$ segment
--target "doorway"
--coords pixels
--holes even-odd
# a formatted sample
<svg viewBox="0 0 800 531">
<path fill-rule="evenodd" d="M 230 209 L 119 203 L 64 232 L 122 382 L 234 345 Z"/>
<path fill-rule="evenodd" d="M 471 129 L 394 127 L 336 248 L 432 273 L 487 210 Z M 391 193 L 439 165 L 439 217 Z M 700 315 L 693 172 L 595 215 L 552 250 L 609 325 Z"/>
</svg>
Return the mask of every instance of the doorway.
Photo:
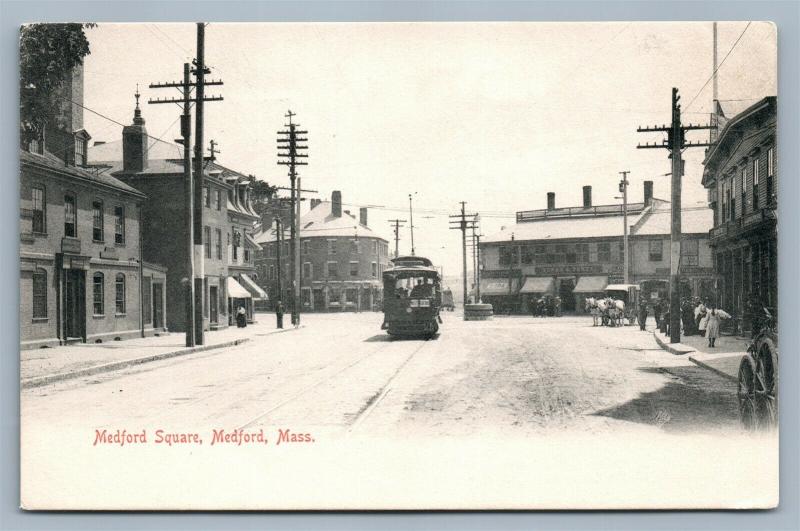
<svg viewBox="0 0 800 531">
<path fill-rule="evenodd" d="M 559 284 L 559 296 L 561 300 L 561 306 L 563 311 L 574 312 L 575 310 L 575 299 L 573 295 L 573 291 L 575 287 L 575 280 L 570 278 L 571 279 L 560 279 Z"/>
<path fill-rule="evenodd" d="M 313 289 L 313 302 L 311 310 L 315 310 L 317 311 L 325 309 L 325 302 L 324 291 L 321 289 Z"/>
<path fill-rule="evenodd" d="M 152 285 L 153 324 L 154 328 L 163 328 L 164 325 L 163 320 L 163 288 L 162 284 L 158 283 Z"/>
<path fill-rule="evenodd" d="M 217 286 L 209 286 L 209 298 L 210 320 L 210 324 L 218 324 L 218 290 Z"/>
<path fill-rule="evenodd" d="M 85 342 L 86 341 L 85 278 L 85 271 L 81 270 L 71 270 L 65 270 L 65 283 L 64 288 L 65 292 L 64 303 L 64 325 L 65 339 L 80 339 Z"/>
</svg>

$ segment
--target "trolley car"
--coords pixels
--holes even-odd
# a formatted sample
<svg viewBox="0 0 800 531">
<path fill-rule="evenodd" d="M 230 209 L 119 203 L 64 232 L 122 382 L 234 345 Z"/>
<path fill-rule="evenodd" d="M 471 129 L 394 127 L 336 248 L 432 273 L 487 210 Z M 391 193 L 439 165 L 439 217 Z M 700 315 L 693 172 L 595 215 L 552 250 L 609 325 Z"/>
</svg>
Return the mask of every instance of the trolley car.
<svg viewBox="0 0 800 531">
<path fill-rule="evenodd" d="M 437 270 L 427 258 L 415 256 L 402 256 L 390 260 L 392 266 L 383 272 L 383 285 L 384 289 L 383 300 L 384 321 L 381 328 L 387 330 L 388 334 L 399 336 L 423 336 L 432 337 L 437 333 L 441 320 L 439 314 L 442 301 L 441 278 Z"/>
</svg>

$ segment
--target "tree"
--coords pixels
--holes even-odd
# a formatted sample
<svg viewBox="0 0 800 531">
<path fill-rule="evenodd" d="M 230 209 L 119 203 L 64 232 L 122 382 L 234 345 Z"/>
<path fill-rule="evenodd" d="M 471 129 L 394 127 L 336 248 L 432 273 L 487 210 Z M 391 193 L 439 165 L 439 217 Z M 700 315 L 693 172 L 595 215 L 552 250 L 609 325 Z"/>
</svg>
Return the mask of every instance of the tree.
<svg viewBox="0 0 800 531">
<path fill-rule="evenodd" d="M 257 180 L 254 176 L 249 175 L 252 188 L 252 203 L 256 212 L 260 215 L 267 211 L 271 202 L 276 196 L 277 188 L 274 186 L 270 186 L 266 181 Z"/>
<path fill-rule="evenodd" d="M 22 27 L 20 33 L 20 140 L 23 145 L 40 138 L 50 119 L 59 115 L 63 102 L 61 90 L 70 72 L 77 66 L 82 64 L 84 57 L 90 53 L 89 43 L 84 32 L 85 28 L 94 27 L 95 24 L 59 23 L 57 24 L 31 24 Z"/>
</svg>

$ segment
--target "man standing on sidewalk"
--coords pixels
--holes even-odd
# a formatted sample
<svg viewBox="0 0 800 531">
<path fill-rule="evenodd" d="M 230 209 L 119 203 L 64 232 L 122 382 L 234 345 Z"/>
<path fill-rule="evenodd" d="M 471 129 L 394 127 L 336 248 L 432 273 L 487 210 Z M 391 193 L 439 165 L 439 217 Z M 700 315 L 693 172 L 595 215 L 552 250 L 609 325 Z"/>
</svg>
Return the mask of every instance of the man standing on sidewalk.
<svg viewBox="0 0 800 531">
<path fill-rule="evenodd" d="M 641 331 L 645 331 L 646 327 L 646 322 L 648 314 L 648 310 L 646 302 L 643 300 L 639 302 L 638 314 L 638 318 L 640 329 Z"/>
<path fill-rule="evenodd" d="M 282 330 L 283 326 L 283 320 L 284 310 L 282 302 L 278 301 L 275 308 L 277 323 L 277 328 Z"/>
</svg>

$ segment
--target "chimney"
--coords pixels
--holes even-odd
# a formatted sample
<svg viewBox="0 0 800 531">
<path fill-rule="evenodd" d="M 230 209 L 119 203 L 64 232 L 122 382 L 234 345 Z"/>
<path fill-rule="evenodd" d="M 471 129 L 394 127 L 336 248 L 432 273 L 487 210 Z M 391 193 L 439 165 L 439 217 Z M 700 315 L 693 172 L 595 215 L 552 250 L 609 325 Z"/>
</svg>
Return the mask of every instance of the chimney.
<svg viewBox="0 0 800 531">
<path fill-rule="evenodd" d="M 649 206 L 652 201 L 653 195 L 653 181 L 644 181 L 644 200 L 645 206 Z"/>
<path fill-rule="evenodd" d="M 332 192 L 331 201 L 332 205 L 331 208 L 331 212 L 334 217 L 342 217 L 342 209 L 341 192 L 337 190 Z"/>
<path fill-rule="evenodd" d="M 136 102 L 133 124 L 123 127 L 123 171 L 130 172 L 138 172 L 147 168 L 148 164 L 148 137 L 145 122 L 141 115 L 141 111 L 139 107 L 139 97 L 138 88 L 135 94 Z"/>
<path fill-rule="evenodd" d="M 590 208 L 592 205 L 592 188 L 589 184 L 583 187 L 583 208 Z"/>
<path fill-rule="evenodd" d="M 313 209 L 321 203 L 321 199 L 316 198 L 312 198 L 311 201 L 311 209 Z"/>
<path fill-rule="evenodd" d="M 547 195 L 547 210 L 554 210 L 555 208 L 555 193 L 553 192 L 548 192 Z"/>
<path fill-rule="evenodd" d="M 360 224 L 364 226 L 368 226 L 368 209 L 365 207 L 361 207 L 360 210 Z"/>
</svg>

